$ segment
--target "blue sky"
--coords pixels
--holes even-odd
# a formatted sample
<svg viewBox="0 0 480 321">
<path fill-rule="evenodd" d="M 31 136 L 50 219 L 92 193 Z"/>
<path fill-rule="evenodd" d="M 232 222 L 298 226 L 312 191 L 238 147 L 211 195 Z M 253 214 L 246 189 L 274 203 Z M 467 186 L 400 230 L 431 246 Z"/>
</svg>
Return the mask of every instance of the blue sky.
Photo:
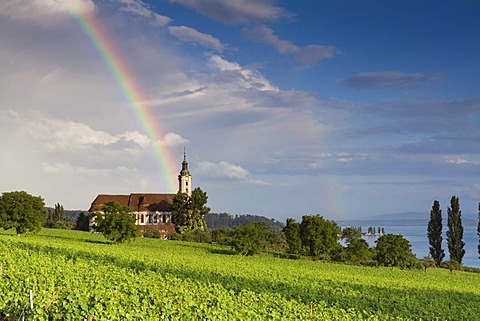
<svg viewBox="0 0 480 321">
<path fill-rule="evenodd" d="M 211 211 L 235 214 L 257 214 L 282 220 L 318 213 L 335 220 L 398 212 L 429 212 L 434 199 L 438 199 L 445 213 L 452 195 L 459 195 L 462 212 L 475 215 L 480 197 L 480 42 L 479 1 L 353 1 L 155 0 L 83 0 L 57 1 L 5 0 L 0 5 L 0 143 L 2 147 L 0 191 L 23 190 L 43 196 L 49 207 L 58 202 L 70 209 L 87 209 L 98 193 L 168 192 L 151 149 L 152 142 L 128 107 L 128 103 L 71 13 L 72 8 L 101 22 L 142 87 L 152 116 L 158 121 L 165 135 L 156 139 L 178 159 L 178 171 L 186 145 L 194 185 L 208 192 Z"/>
</svg>

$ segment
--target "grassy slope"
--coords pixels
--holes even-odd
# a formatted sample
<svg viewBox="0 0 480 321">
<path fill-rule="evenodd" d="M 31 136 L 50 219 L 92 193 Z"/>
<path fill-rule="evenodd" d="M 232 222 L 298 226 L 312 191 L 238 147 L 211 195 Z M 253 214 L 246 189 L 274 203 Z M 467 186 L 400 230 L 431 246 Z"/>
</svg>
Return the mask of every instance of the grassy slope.
<svg viewBox="0 0 480 321">
<path fill-rule="evenodd" d="M 373 268 L 304 260 L 287 260 L 266 255 L 255 257 L 243 257 L 231 254 L 228 248 L 209 245 L 147 239 L 138 239 L 129 244 L 115 245 L 106 243 L 102 236 L 85 232 L 45 229 L 39 234 L 19 237 L 0 234 L 0 261 L 2 268 L 0 291 L 0 310 L 17 316 L 23 313 L 41 318 L 46 316 L 71 319 L 93 315 L 98 319 L 106 318 L 115 319 L 128 316 L 138 319 L 155 320 L 161 315 L 169 319 L 268 319 L 325 319 L 350 320 L 378 318 L 382 320 L 390 318 L 413 319 L 473 319 L 480 314 L 480 274 L 457 272 L 452 273 L 443 269 L 430 269 L 426 272 L 385 268 Z M 34 313 L 29 311 L 28 296 L 29 289 L 34 289 L 36 306 Z"/>
</svg>

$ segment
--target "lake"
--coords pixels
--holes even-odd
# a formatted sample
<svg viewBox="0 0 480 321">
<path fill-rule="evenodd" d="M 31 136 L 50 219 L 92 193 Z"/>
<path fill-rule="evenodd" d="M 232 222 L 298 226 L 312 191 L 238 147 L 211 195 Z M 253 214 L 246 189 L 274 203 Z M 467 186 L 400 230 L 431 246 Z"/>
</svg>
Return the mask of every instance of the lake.
<svg viewBox="0 0 480 321">
<path fill-rule="evenodd" d="M 381 225 L 381 222 L 378 226 L 384 227 L 385 233 L 398 234 L 402 234 L 407 239 L 408 239 L 412 247 L 412 251 L 416 256 L 418 258 L 423 258 L 429 254 L 429 244 L 427 236 L 427 229 L 426 225 Z M 477 234 L 477 227 L 469 225 L 464 227 L 464 235 L 463 242 L 466 244 L 464 248 L 466 252 L 462 261 L 462 265 L 467 266 L 480 268 L 480 261 L 478 251 L 479 238 Z M 449 260 L 449 256 L 446 235 L 446 224 L 444 225 L 443 242 L 443 248 L 445 252 L 445 256 L 444 260 Z M 370 246 L 375 246 L 375 241 L 379 238 L 375 236 L 364 236 L 363 238 L 368 242 Z M 366 226 L 362 225 L 362 232 L 367 232 L 369 226 L 375 226 L 371 225 Z"/>
</svg>

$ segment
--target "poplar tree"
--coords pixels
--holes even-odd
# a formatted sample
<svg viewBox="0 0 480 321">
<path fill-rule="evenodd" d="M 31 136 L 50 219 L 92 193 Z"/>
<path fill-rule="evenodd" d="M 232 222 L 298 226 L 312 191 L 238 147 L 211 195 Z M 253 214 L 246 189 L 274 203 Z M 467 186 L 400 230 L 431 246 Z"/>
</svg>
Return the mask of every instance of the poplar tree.
<svg viewBox="0 0 480 321">
<path fill-rule="evenodd" d="M 440 265 L 441 262 L 445 256 L 444 250 L 442 248 L 442 210 L 441 212 L 439 201 L 435 200 L 433 203 L 432 208 L 430 212 L 430 220 L 428 224 L 427 233 L 430 246 L 429 248 L 429 252 L 436 265 Z"/>
<path fill-rule="evenodd" d="M 478 221 L 477 230 L 477 234 L 479 237 L 478 251 L 479 255 L 479 260 L 480 258 L 480 204 L 479 202 L 478 208 L 479 212 L 478 213 Z"/>
<path fill-rule="evenodd" d="M 464 248 L 465 244 L 463 241 L 463 233 L 464 231 L 461 218 L 461 212 L 460 207 L 459 200 L 457 196 L 452 196 L 448 210 L 448 222 L 447 240 L 450 257 L 451 260 L 457 262 L 461 264 L 465 252 Z"/>
</svg>

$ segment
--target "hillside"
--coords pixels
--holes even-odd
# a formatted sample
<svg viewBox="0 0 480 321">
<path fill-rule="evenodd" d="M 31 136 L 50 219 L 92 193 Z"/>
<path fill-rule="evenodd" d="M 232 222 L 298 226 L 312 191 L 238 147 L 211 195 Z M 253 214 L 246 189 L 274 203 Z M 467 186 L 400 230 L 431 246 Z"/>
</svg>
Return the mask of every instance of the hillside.
<svg viewBox="0 0 480 321">
<path fill-rule="evenodd" d="M 289 260 L 267 255 L 248 257 L 233 255 L 228 247 L 173 241 L 163 241 L 151 239 L 138 239 L 129 244 L 112 245 L 100 235 L 77 231 L 45 229 L 38 234 L 17 237 L 11 232 L 0 232 L 0 314 L 17 319 L 24 315 L 26 319 L 85 319 L 90 316 L 95 320 L 114 319 L 156 320 L 160 319 L 179 320 L 207 319 L 214 320 L 254 320 L 277 319 L 300 320 L 403 320 L 410 319 L 472 320 L 480 314 L 480 287 L 480 274 L 456 271 L 452 273 L 444 269 L 430 269 L 426 271 L 352 266 L 305 259 Z M 33 311 L 30 307 L 29 294 L 32 290 Z"/>
<path fill-rule="evenodd" d="M 208 228 L 211 229 L 226 227 L 230 228 L 235 226 L 239 226 L 243 224 L 254 223 L 264 223 L 272 230 L 279 233 L 283 228 L 284 224 L 274 219 L 269 219 L 263 216 L 254 215 L 250 214 L 233 215 L 226 213 L 210 213 L 205 216 L 205 220 Z"/>
</svg>

